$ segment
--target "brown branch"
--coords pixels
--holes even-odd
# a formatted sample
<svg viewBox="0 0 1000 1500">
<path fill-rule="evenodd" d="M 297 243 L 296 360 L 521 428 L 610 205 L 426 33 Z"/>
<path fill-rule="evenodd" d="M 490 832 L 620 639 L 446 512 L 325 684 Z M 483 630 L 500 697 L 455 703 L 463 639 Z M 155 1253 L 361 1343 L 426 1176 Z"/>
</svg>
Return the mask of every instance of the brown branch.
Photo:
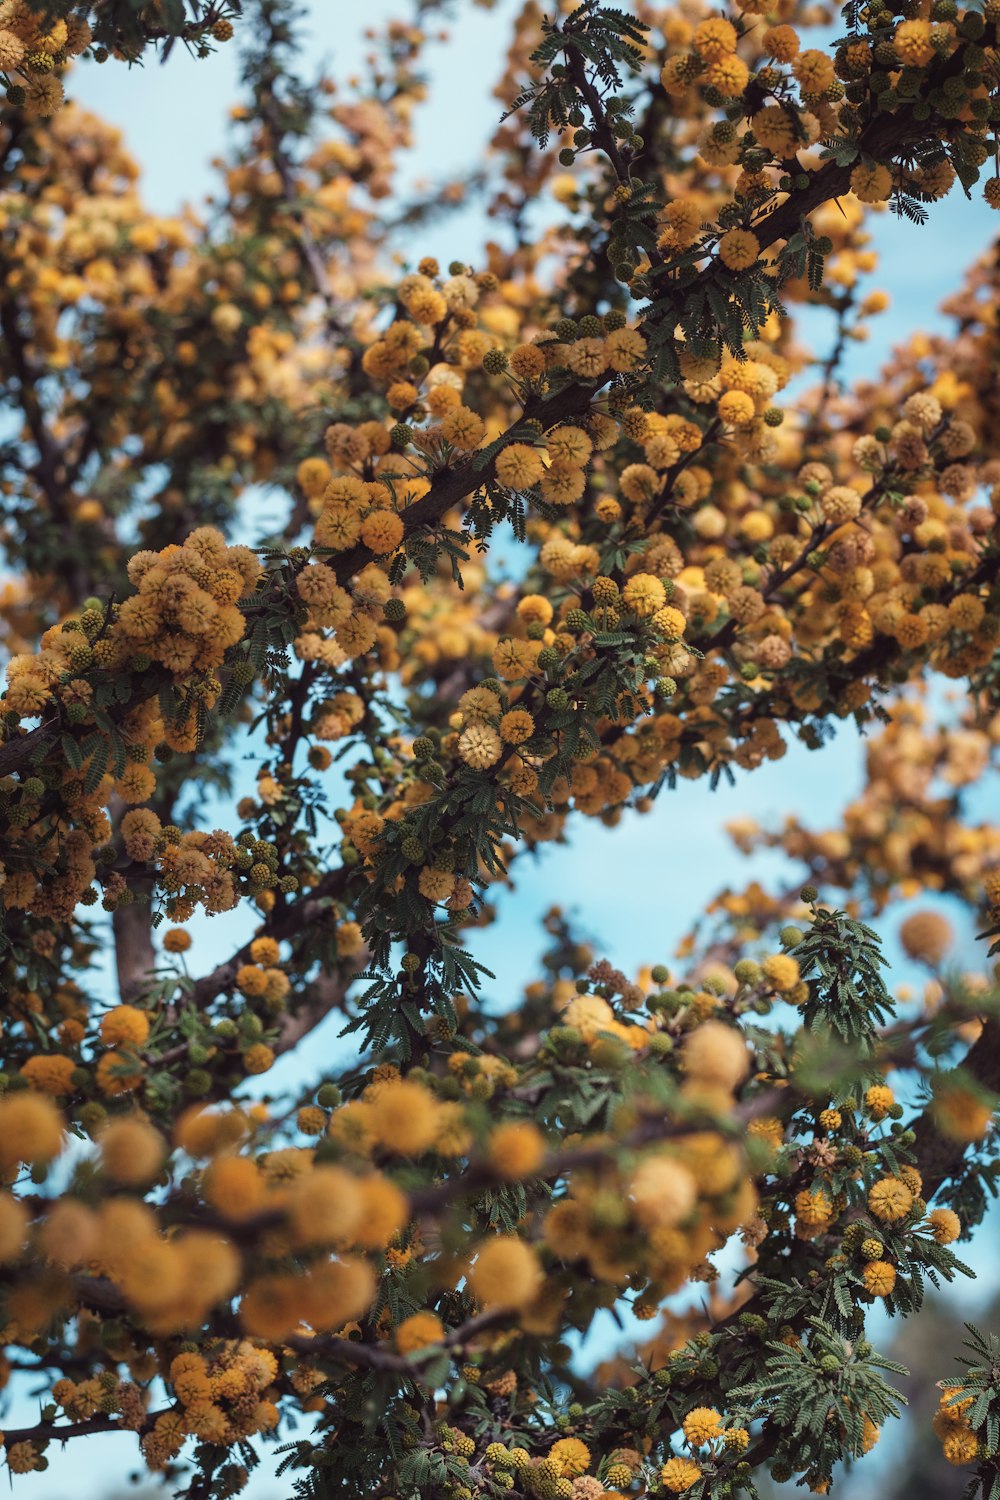
<svg viewBox="0 0 1000 1500">
<path fill-rule="evenodd" d="M 328 911 L 327 902 L 342 894 L 349 872 L 343 867 L 327 873 L 312 891 L 287 907 L 267 923 L 267 933 L 278 941 L 287 939 L 327 916 Z M 204 1007 L 219 993 L 231 987 L 239 968 L 250 960 L 250 950 L 253 939 L 249 939 L 226 960 L 194 984 L 190 998 L 196 1006 Z"/>
<path fill-rule="evenodd" d="M 278 1036 L 273 1049 L 277 1056 L 292 1050 L 333 1011 L 342 1009 L 350 986 L 357 974 L 366 968 L 369 961 L 369 950 L 365 949 L 350 961 L 349 971 L 342 973 L 322 973 L 309 987 L 305 1004 L 294 1011 L 284 1013 L 279 1023 Z"/>
<path fill-rule="evenodd" d="M 112 915 L 112 927 L 119 996 L 124 1003 L 142 997 L 156 963 L 156 955 L 152 940 L 152 932 L 149 904 L 142 899 L 117 906 Z M 152 886 L 151 879 L 142 883 Z"/>
<path fill-rule="evenodd" d="M 140 1429 L 126 1426 L 111 1416 L 99 1415 L 74 1423 L 63 1425 L 53 1422 L 41 1422 L 31 1427 L 16 1429 L 5 1429 L 4 1434 L 4 1445 L 8 1453 L 14 1444 L 21 1442 L 31 1442 L 68 1441 L 72 1439 L 102 1433 L 130 1433 L 136 1435 L 149 1429 L 159 1416 L 170 1412 L 170 1407 L 148 1413 Z"/>
<path fill-rule="evenodd" d="M 421 1372 L 419 1363 L 377 1345 L 335 1337 L 308 1337 L 292 1336 L 282 1342 L 296 1353 L 309 1357 L 318 1355 L 340 1360 L 346 1363 L 403 1375 L 419 1382 Z M 462 1351 L 480 1334 L 508 1320 L 511 1316 L 510 1310 L 495 1308 L 473 1317 L 446 1335 L 435 1348 L 443 1348 L 453 1353 Z"/>
</svg>

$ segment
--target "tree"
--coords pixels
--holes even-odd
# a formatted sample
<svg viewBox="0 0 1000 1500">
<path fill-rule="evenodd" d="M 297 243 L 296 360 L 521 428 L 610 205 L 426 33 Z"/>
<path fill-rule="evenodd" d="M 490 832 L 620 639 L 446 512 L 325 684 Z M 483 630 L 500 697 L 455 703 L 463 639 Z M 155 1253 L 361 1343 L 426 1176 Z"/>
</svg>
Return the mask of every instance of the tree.
<svg viewBox="0 0 1000 1500">
<path fill-rule="evenodd" d="M 151 216 L 118 135 L 46 86 L 67 57 L 227 39 L 234 5 L 67 6 L 3 0 L 0 45 L 11 81 L 0 143 L 0 360 L 7 670 L 0 749 L 3 870 L 0 1280 L 11 1377 L 43 1382 L 40 1421 L 4 1435 L 12 1473 L 42 1469 L 49 1443 L 127 1431 L 176 1496 L 235 1495 L 271 1443 L 298 1497 L 729 1497 L 793 1475 L 821 1493 L 899 1411 L 898 1366 L 873 1346 L 871 1310 L 916 1316 L 925 1290 L 965 1273 L 953 1247 L 980 1223 L 997 1178 L 999 835 L 967 806 L 999 745 L 998 257 L 977 264 L 952 300 L 953 336 L 916 335 L 879 375 L 846 389 L 842 356 L 885 302 L 862 286 L 870 205 L 919 221 L 956 181 L 970 192 L 996 149 L 998 4 L 960 11 L 954 0 L 824 8 L 743 0 L 724 16 L 705 7 L 521 9 L 499 90 L 507 108 L 485 177 L 399 202 L 392 177 L 423 90 L 420 25 L 390 25 L 353 92 L 302 76 L 293 0 L 254 0 L 239 20 L 245 98 L 210 216 Z M 626 806 L 661 816 L 689 780 L 731 778 L 783 755 L 791 736 L 820 751 L 838 720 L 868 734 L 867 785 L 835 829 L 733 830 L 746 850 L 777 843 L 802 870 L 786 890 L 726 890 L 670 966 L 649 933 L 649 966 L 631 978 L 592 952 L 554 906 L 543 972 L 520 999 L 486 1008 L 476 942 L 523 851 L 571 836 L 580 815 L 617 825 Z M 988 1331 L 942 1354 L 936 1435 L 975 1493 L 1000 1497 L 1000 1360 Z M 873 918 L 923 892 L 965 905 L 985 930 L 978 974 L 949 962 L 950 927 L 933 899 L 903 924 L 904 946 L 929 972 L 922 1006 L 891 993 Z M 476 188 L 505 231 L 474 266 L 418 258 L 421 226 Z M 352 1050 L 306 1098 L 268 1098 L 266 1073 L 336 1012 Z M 650 1342 L 589 1376 L 572 1359 L 580 1334 L 624 1310 L 662 1323 Z M 815 389 L 787 393 L 808 366 L 787 307 L 829 308 L 837 332 Z M 190 921 L 209 916 L 216 964 L 190 973 Z M 517 544 L 506 580 L 490 558 L 495 533 Z M 673 1294 L 701 1283 L 712 1290 L 680 1313 Z M 711 1257 L 728 1245 L 741 1269 L 723 1278 Z M 538 228 L 541 193 L 559 210 Z"/>
</svg>

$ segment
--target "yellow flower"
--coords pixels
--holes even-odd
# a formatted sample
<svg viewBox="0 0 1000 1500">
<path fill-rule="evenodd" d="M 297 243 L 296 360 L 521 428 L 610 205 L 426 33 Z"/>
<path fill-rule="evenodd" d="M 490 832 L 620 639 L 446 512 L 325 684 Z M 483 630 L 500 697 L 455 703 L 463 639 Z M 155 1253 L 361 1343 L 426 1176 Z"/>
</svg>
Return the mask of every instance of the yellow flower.
<svg viewBox="0 0 1000 1500">
<path fill-rule="evenodd" d="M 321 1245 L 333 1247 L 351 1242 L 352 1236 L 360 1221 L 363 1210 L 363 1200 L 355 1177 L 341 1168 L 330 1165 L 315 1166 L 293 1186 L 289 1202 L 289 1219 L 297 1241 L 300 1245 Z"/>
<path fill-rule="evenodd" d="M 889 1296 L 894 1288 L 896 1280 L 896 1272 L 893 1266 L 883 1260 L 875 1260 L 867 1263 L 863 1269 L 862 1276 L 866 1289 L 874 1295 L 881 1297 Z"/>
<path fill-rule="evenodd" d="M 366 1090 L 365 1099 L 371 1106 L 370 1124 L 375 1138 L 385 1149 L 400 1155 L 419 1155 L 434 1142 L 438 1121 L 438 1102 L 432 1093 L 421 1084 L 400 1078 L 373 1085 Z"/>
<path fill-rule="evenodd" d="M 913 1195 L 908 1187 L 896 1177 L 886 1177 L 875 1183 L 868 1194 L 868 1205 L 873 1215 L 884 1222 L 891 1223 L 902 1221 L 908 1214 L 913 1204 Z"/>
<path fill-rule="evenodd" d="M 794 61 L 792 71 L 805 93 L 822 93 L 834 83 L 835 77 L 833 61 L 824 50 L 817 49 L 808 49 L 799 53 Z"/>
<path fill-rule="evenodd" d="M 934 1238 L 938 1244 L 950 1244 L 959 1238 L 961 1231 L 961 1222 L 958 1215 L 949 1209 L 941 1208 L 932 1211 L 927 1218 Z"/>
<path fill-rule="evenodd" d="M 534 721 L 530 713 L 522 709 L 513 709 L 503 715 L 499 726 L 501 738 L 508 744 L 519 745 L 531 738 L 535 729 Z"/>
<path fill-rule="evenodd" d="M 722 1022 L 709 1020 L 688 1034 L 684 1042 L 682 1057 L 685 1071 L 700 1082 L 717 1084 L 724 1088 L 733 1089 L 746 1078 L 750 1065 L 750 1057 L 744 1036 L 735 1028 Z"/>
<path fill-rule="evenodd" d="M 685 1438 L 692 1446 L 699 1446 L 713 1440 L 720 1435 L 722 1424 L 721 1414 L 714 1409 L 705 1407 L 696 1407 L 684 1418 L 682 1426 Z"/>
<path fill-rule="evenodd" d="M 485 769 L 495 764 L 500 759 L 502 752 L 501 736 L 488 724 L 473 724 L 462 733 L 459 740 L 458 751 L 461 758 L 466 764 L 475 769 Z"/>
<path fill-rule="evenodd" d="M 418 888 L 423 896 L 436 904 L 445 900 L 451 895 L 455 885 L 455 876 L 449 872 L 438 870 L 432 866 L 424 866 L 418 876 Z"/>
<path fill-rule="evenodd" d="M 747 230 L 733 228 L 725 233 L 719 243 L 719 256 L 725 266 L 734 271 L 744 270 L 755 264 L 760 252 L 760 244 L 755 234 Z"/>
<path fill-rule="evenodd" d="M 395 1333 L 396 1346 L 400 1353 L 408 1355 L 441 1342 L 444 1336 L 444 1327 L 438 1315 L 428 1311 L 421 1311 L 412 1315 L 399 1324 Z"/>
<path fill-rule="evenodd" d="M 686 1220 L 694 1209 L 697 1198 L 697 1185 L 694 1177 L 687 1167 L 669 1156 L 658 1154 L 646 1158 L 633 1172 L 629 1185 L 629 1196 L 633 1203 L 637 1219 L 645 1226 L 672 1228 Z"/>
<path fill-rule="evenodd" d="M 884 201 L 889 197 L 892 189 L 892 177 L 888 168 L 882 165 L 866 166 L 860 163 L 851 171 L 850 184 L 851 190 L 862 202 L 873 203 Z"/>
<path fill-rule="evenodd" d="M 705 76 L 705 80 L 709 86 L 716 88 L 725 98 L 735 98 L 742 94 L 749 81 L 749 69 L 742 59 L 735 55 L 728 54 L 717 58 L 709 63 Z"/>
<path fill-rule="evenodd" d="M 540 451 L 526 444 L 520 443 L 513 443 L 504 448 L 496 459 L 496 474 L 500 483 L 513 489 L 522 490 L 530 488 L 539 482 L 544 471 L 544 461 Z"/>
<path fill-rule="evenodd" d="M 747 393 L 739 391 L 728 391 L 721 396 L 718 403 L 718 412 L 721 420 L 729 426 L 746 426 L 753 421 L 756 413 L 753 400 Z"/>
<path fill-rule="evenodd" d="M 404 522 L 395 512 L 388 510 L 375 510 L 362 523 L 360 529 L 361 539 L 368 548 L 377 555 L 383 555 L 392 552 L 402 541 L 404 534 Z"/>
<path fill-rule="evenodd" d="M 833 1213 L 833 1205 L 822 1190 L 802 1190 L 795 1197 L 795 1214 L 802 1223 L 813 1226 L 821 1226 L 829 1223 Z"/>
<path fill-rule="evenodd" d="M 701 1477 L 701 1471 L 698 1465 L 689 1459 L 681 1457 L 673 1457 L 662 1466 L 660 1477 L 664 1487 L 674 1493 L 679 1494 L 693 1486 Z"/>
<path fill-rule="evenodd" d="M 699 54 L 708 61 L 735 52 L 737 44 L 737 33 L 735 27 L 728 21 L 720 17 L 712 17 L 698 24 L 692 38 L 692 45 Z"/>
<path fill-rule="evenodd" d="M 103 1169 L 114 1180 L 126 1186 L 142 1186 L 152 1181 L 160 1171 L 166 1152 L 166 1145 L 161 1135 L 152 1125 L 138 1117 L 110 1120 L 100 1134 L 98 1141 Z"/>
<path fill-rule="evenodd" d="M 147 1041 L 150 1030 L 150 1021 L 147 1013 L 131 1005 L 120 1005 L 105 1014 L 100 1023 L 101 1040 L 108 1046 L 130 1045 L 139 1048 Z"/>
<path fill-rule="evenodd" d="M 494 1129 L 490 1136 L 487 1149 L 490 1162 L 499 1175 L 510 1180 L 518 1180 L 532 1175 L 543 1162 L 546 1152 L 546 1140 L 536 1126 L 526 1121 L 517 1121 L 503 1124 Z"/>
<path fill-rule="evenodd" d="M 895 1097 L 891 1089 L 885 1085 L 873 1085 L 866 1090 L 865 1101 L 869 1111 L 876 1122 L 884 1119 L 895 1102 Z"/>
<path fill-rule="evenodd" d="M 922 67 L 931 62 L 936 55 L 932 40 L 933 29 L 929 21 L 920 18 L 899 21 L 893 39 L 893 46 L 901 62 L 912 67 Z"/>
<path fill-rule="evenodd" d="M 627 606 L 640 618 L 649 618 L 665 605 L 666 599 L 665 591 L 662 582 L 655 575 L 639 572 L 629 578 L 621 594 Z"/>
<path fill-rule="evenodd" d="M 950 924 L 944 916 L 932 910 L 922 910 L 913 913 L 901 924 L 900 939 L 907 955 L 935 967 L 945 955 L 953 940 L 954 935 Z"/>
<path fill-rule="evenodd" d="M 982 1097 L 959 1078 L 943 1078 L 936 1083 L 931 1109 L 937 1126 L 943 1134 L 956 1141 L 971 1142 L 981 1139 L 988 1129 L 993 1118 L 994 1106 L 991 1101 Z"/>
<path fill-rule="evenodd" d="M 776 954 L 766 957 L 763 961 L 761 967 L 766 978 L 776 991 L 783 993 L 793 990 L 799 981 L 800 973 L 798 961 L 789 954 Z"/>
<path fill-rule="evenodd" d="M 275 1061 L 275 1055 L 272 1049 L 264 1043 L 255 1043 L 243 1053 L 243 1065 L 248 1074 L 257 1075 L 268 1071 Z"/>
<path fill-rule="evenodd" d="M 556 1464 L 561 1475 L 565 1477 L 572 1477 L 583 1474 L 587 1469 L 591 1460 L 591 1452 L 587 1445 L 580 1439 L 569 1437 L 557 1441 L 549 1451 L 548 1459 Z"/>
<path fill-rule="evenodd" d="M 202 1189 L 205 1201 L 229 1218 L 248 1218 L 258 1210 L 264 1202 L 265 1185 L 258 1165 L 248 1157 L 218 1157 L 205 1173 Z"/>
<path fill-rule="evenodd" d="M 40 1054 L 27 1060 L 20 1070 L 22 1076 L 30 1084 L 31 1088 L 43 1094 L 58 1096 L 71 1093 L 73 1088 L 72 1081 L 75 1065 L 72 1058 L 58 1054 Z"/>
<path fill-rule="evenodd" d="M 535 1300 L 543 1284 L 542 1270 L 537 1255 L 530 1245 L 512 1235 L 499 1235 L 482 1243 L 468 1274 L 469 1285 L 473 1295 L 485 1310 L 500 1307 L 523 1309 Z"/>
</svg>

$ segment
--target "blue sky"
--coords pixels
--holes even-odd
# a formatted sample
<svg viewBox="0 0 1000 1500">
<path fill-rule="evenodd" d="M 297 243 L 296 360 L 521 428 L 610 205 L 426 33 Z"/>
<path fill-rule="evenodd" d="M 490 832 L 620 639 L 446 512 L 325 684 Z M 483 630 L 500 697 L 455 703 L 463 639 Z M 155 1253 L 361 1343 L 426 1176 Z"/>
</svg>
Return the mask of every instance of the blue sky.
<svg viewBox="0 0 1000 1500">
<path fill-rule="evenodd" d="M 845 725 L 824 752 L 813 755 L 794 742 L 785 758 L 710 794 L 705 783 L 682 781 L 677 792 L 665 791 L 650 816 L 628 815 L 617 831 L 585 818 L 574 823 L 571 847 L 551 847 L 515 869 L 515 891 L 502 899 L 502 923 L 477 937 L 477 953 L 497 974 L 491 997 L 509 1005 L 533 972 L 542 943 L 538 919 L 554 900 L 575 913 L 600 952 L 628 969 L 641 962 L 670 962 L 674 948 L 703 903 L 724 884 L 781 878 L 781 857 L 761 855 L 751 864 L 733 852 L 722 825 L 737 814 L 773 824 L 792 812 L 824 827 L 862 785 L 862 746 L 852 728 Z M 237 97 L 235 48 L 231 45 L 199 63 L 176 51 L 165 68 L 154 62 L 130 71 L 117 64 L 81 66 L 71 80 L 69 94 L 120 126 L 143 171 L 141 190 L 150 207 L 166 214 L 213 191 L 210 159 L 224 149 L 226 113 Z M 945 327 L 935 309 L 999 226 L 981 200 L 969 204 L 956 189 L 921 230 L 883 216 L 874 221 L 875 242 L 884 264 L 870 282 L 892 294 L 890 312 L 872 321 L 870 342 L 850 349 L 851 373 L 870 372 L 912 328 Z M 419 115 L 416 146 L 405 164 L 406 183 L 433 182 L 478 165 L 500 110 L 490 92 L 514 11 L 512 0 L 500 0 L 492 12 L 473 7 L 460 3 L 450 45 L 430 49 L 430 97 Z M 125 1435 L 50 1449 L 48 1473 L 17 1480 L 17 1491 L 28 1500 L 61 1500 L 71 1488 L 77 1500 L 108 1500 L 136 1465 L 135 1441 Z M 340 0 L 312 0 L 309 47 L 314 63 L 329 62 L 340 79 L 358 66 L 366 48 L 360 29 L 399 14 L 402 0 L 368 0 L 363 8 Z M 481 262 L 482 241 L 499 230 L 472 208 L 430 229 L 407 252 L 412 261 L 424 254 Z M 310 1063 L 288 1060 L 268 1081 L 302 1083 L 335 1054 L 335 1021 L 309 1045 Z M 201 928 L 193 968 L 208 968 L 241 940 L 235 924 L 222 919 Z M 288 1488 L 261 1472 L 247 1492 L 251 1500 L 280 1500 Z M 805 333 L 822 354 L 826 328 L 812 316 Z M 32 1420 L 33 1405 L 19 1401 L 16 1422 Z M 897 966 L 894 979 L 908 977 L 905 964 Z M 975 959 L 968 936 L 962 946 Z"/>
</svg>

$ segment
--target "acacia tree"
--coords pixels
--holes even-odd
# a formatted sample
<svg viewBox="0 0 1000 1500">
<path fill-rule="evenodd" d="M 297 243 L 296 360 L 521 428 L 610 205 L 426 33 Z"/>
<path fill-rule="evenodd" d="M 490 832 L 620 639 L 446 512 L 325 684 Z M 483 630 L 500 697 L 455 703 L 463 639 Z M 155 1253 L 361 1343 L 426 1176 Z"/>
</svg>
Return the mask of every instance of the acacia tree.
<svg viewBox="0 0 1000 1500">
<path fill-rule="evenodd" d="M 751 1495 L 765 1470 L 822 1492 L 899 1411 L 892 1365 L 868 1337 L 871 1309 L 917 1315 L 925 1289 L 965 1272 L 953 1246 L 981 1221 L 999 1169 L 990 1122 L 1000 1082 L 1000 1027 L 990 945 L 1000 926 L 1000 834 L 966 807 L 1000 744 L 998 258 L 984 257 L 951 300 L 952 335 L 916 334 L 878 376 L 845 389 L 841 359 L 886 300 L 865 286 L 872 207 L 918 219 L 956 183 L 971 192 L 995 150 L 998 4 L 961 10 L 953 0 L 732 6 L 522 8 L 497 92 L 506 112 L 484 174 L 404 202 L 393 182 L 421 95 L 422 31 L 413 19 L 388 26 L 352 89 L 302 77 L 293 0 L 109 7 L 2 0 L 0 54 L 10 84 L 0 143 L 3 627 L 8 663 L 0 726 L 3 883 L 0 1264 L 6 1377 L 42 1393 L 39 1421 L 4 1434 L 12 1473 L 43 1469 L 47 1446 L 96 1433 L 134 1433 L 145 1462 L 177 1496 L 235 1495 L 274 1442 L 296 1496 L 560 1498 Z M 476 960 L 476 932 L 499 915 L 516 860 L 590 815 L 614 828 L 630 806 L 660 817 L 689 781 L 748 773 L 798 740 L 819 751 L 838 720 L 868 733 L 866 786 L 834 828 L 733 829 L 742 848 L 779 845 L 802 872 L 787 890 L 725 890 L 676 956 L 639 934 L 651 966 L 629 977 L 589 950 L 555 907 L 541 976 L 517 999 Z M 166 219 L 146 211 L 119 135 L 52 88 L 72 53 L 130 61 L 174 38 L 227 41 L 236 18 L 245 91 L 212 212 Z M 922 1377 L 943 1382 L 935 1428 L 947 1457 L 991 1500 L 1000 1495 L 999 1345 L 979 1332 Z M 923 1003 L 891 993 L 872 917 L 918 892 L 942 892 L 982 920 L 980 971 L 950 965 L 948 923 L 933 905 L 907 918 L 902 940 L 929 972 Z M 475 266 L 418 258 L 423 225 L 477 190 L 499 229 Z M 266 1073 L 336 1012 L 345 1038 L 306 1097 L 270 1097 Z M 591 1373 L 574 1351 L 595 1322 L 623 1310 L 658 1323 L 650 1342 Z M 817 363 L 799 345 L 788 307 L 828 308 L 833 352 Z M 195 967 L 188 923 L 209 915 L 213 966 Z M 672 903 L 683 856 L 670 851 L 662 897 Z M 501 579 L 490 556 L 495 534 L 515 560 Z"/>
</svg>

